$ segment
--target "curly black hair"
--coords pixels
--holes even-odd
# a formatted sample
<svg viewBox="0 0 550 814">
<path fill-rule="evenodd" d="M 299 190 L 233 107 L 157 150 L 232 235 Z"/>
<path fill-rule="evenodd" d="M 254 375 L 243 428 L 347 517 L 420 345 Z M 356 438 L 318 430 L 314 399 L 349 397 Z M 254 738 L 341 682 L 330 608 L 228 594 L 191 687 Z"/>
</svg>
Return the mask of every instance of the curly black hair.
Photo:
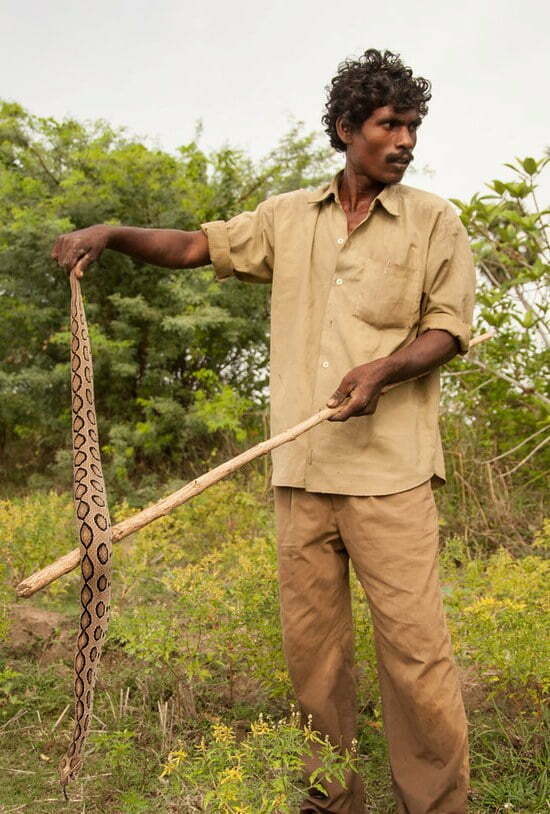
<svg viewBox="0 0 550 814">
<path fill-rule="evenodd" d="M 336 120 L 342 115 L 346 123 L 354 129 L 358 129 L 376 108 L 391 105 L 399 112 L 410 109 L 417 109 L 421 117 L 425 116 L 428 110 L 427 104 L 431 97 L 431 82 L 421 77 L 413 77 L 413 70 L 403 64 L 399 55 L 386 50 L 382 52 L 373 48 L 365 51 L 358 60 L 349 59 L 339 64 L 337 73 L 326 88 L 327 93 L 326 112 L 322 119 L 332 147 L 338 151 L 345 152 L 346 146 L 339 137 L 336 130 Z"/>
</svg>

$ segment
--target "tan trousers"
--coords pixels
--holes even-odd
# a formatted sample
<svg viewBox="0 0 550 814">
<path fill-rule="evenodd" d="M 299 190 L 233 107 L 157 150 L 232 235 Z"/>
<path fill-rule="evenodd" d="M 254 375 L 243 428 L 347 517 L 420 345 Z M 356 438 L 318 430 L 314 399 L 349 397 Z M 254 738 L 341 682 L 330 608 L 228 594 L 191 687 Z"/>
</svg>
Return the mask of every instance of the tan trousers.
<svg viewBox="0 0 550 814">
<path fill-rule="evenodd" d="M 468 783 L 467 723 L 443 612 L 438 574 L 438 520 L 430 482 L 394 495 L 361 497 L 313 493 L 289 487 L 275 487 L 281 610 L 284 649 L 291 678 L 302 714 L 312 716 L 313 727 L 329 737 L 333 743 L 349 749 L 356 734 L 356 687 L 349 580 L 350 558 L 368 599 L 372 615 L 385 728 L 398 813 L 403 814 L 465 814 Z M 346 780 L 346 789 L 334 783 L 328 785 L 328 799 L 309 795 L 299 811 L 364 814 L 362 781 L 355 772 Z M 313 758 L 306 765 L 307 776 L 317 766 Z"/>
</svg>

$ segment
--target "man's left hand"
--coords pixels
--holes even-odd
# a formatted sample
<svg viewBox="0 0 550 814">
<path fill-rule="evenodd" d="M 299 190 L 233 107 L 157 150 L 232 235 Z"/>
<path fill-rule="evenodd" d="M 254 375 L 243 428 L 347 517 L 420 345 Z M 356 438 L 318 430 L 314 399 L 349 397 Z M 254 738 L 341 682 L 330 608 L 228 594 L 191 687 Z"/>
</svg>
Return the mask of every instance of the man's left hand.
<svg viewBox="0 0 550 814">
<path fill-rule="evenodd" d="M 370 415 L 375 412 L 385 381 L 386 368 L 381 359 L 358 366 L 345 375 L 337 389 L 327 403 L 328 407 L 336 407 L 342 403 L 342 408 L 329 417 L 329 421 L 346 421 L 349 417 Z"/>
<path fill-rule="evenodd" d="M 444 329 L 429 329 L 416 338 L 413 342 L 389 355 L 354 368 L 345 375 L 338 388 L 327 403 L 328 408 L 342 406 L 328 419 L 334 421 L 344 421 L 353 416 L 371 415 L 375 412 L 383 387 L 392 384 L 422 376 L 453 358 L 460 349 L 455 335 Z"/>
</svg>

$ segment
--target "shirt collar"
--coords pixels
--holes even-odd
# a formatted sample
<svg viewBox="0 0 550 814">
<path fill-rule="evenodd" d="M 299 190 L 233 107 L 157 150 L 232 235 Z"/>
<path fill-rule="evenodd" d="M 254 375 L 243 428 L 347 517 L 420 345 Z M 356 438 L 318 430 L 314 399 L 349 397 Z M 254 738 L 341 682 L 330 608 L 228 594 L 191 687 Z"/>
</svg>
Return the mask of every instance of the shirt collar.
<svg viewBox="0 0 550 814">
<path fill-rule="evenodd" d="M 391 216 L 399 216 L 400 212 L 400 184 L 392 184 L 385 186 L 374 200 L 380 204 Z M 341 171 L 332 178 L 330 182 L 315 190 L 309 194 L 307 199 L 309 203 L 322 203 L 331 197 L 335 200 L 339 202 L 338 191 L 338 186 L 342 171 Z"/>
</svg>

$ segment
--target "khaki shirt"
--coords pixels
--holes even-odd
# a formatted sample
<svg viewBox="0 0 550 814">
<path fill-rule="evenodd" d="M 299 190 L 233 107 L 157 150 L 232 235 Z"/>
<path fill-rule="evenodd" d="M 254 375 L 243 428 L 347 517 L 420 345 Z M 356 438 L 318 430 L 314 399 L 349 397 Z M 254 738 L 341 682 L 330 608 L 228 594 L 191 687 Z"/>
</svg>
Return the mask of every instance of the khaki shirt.
<svg viewBox="0 0 550 814">
<path fill-rule="evenodd" d="M 344 376 L 353 367 L 389 355 L 429 329 L 444 329 L 457 338 L 462 353 L 467 352 L 474 299 L 475 274 L 467 235 L 451 205 L 435 195 L 400 184 L 386 186 L 372 204 L 363 222 L 348 236 L 346 217 L 338 197 L 339 175 L 316 192 L 300 190 L 271 197 L 260 204 L 254 212 L 245 212 L 229 220 L 203 224 L 215 273 L 222 280 L 233 275 L 244 281 L 272 283 L 271 332 L 271 433 L 282 432 L 323 407 Z M 325 422 L 273 452 L 273 485 L 302 487 L 310 491 L 358 495 L 388 494 L 406 490 L 432 478 L 435 484 L 444 482 L 445 472 L 438 423 L 440 384 L 438 369 L 416 380 L 401 384 L 381 397 L 375 415 L 354 417 L 343 423 Z"/>
</svg>

